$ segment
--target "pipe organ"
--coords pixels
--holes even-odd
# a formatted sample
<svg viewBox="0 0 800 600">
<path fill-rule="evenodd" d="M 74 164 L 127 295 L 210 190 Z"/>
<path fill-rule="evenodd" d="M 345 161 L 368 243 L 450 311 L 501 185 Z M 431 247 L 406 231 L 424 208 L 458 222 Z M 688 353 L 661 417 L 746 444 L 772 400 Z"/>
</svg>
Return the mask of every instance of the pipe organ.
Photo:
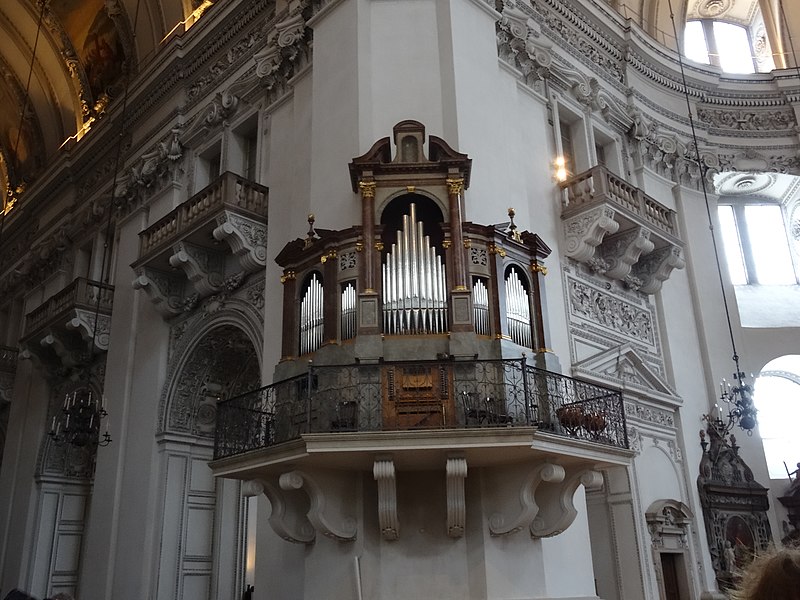
<svg viewBox="0 0 800 600">
<path fill-rule="evenodd" d="M 403 216 L 402 227 L 397 233 L 397 240 L 386 255 L 382 267 L 383 311 L 383 331 L 387 334 L 434 334 L 447 332 L 447 290 L 444 263 L 431 244 L 429 236 L 423 235 L 423 222 L 416 219 L 416 206 L 412 202 L 408 215 Z"/>
<path fill-rule="evenodd" d="M 506 308 L 506 317 L 509 335 L 513 341 L 519 345 L 530 348 L 532 347 L 531 323 L 530 301 L 528 292 L 522 281 L 516 268 L 510 267 L 507 272 L 505 280 Z"/>
<path fill-rule="evenodd" d="M 475 276 L 473 286 L 472 298 L 475 326 L 475 333 L 479 335 L 490 335 L 489 310 L 489 294 L 486 286 L 481 278 Z"/>
<path fill-rule="evenodd" d="M 356 290 L 353 282 L 349 282 L 342 287 L 341 300 L 340 333 L 342 340 L 353 339 L 356 335 Z"/>
<path fill-rule="evenodd" d="M 537 234 L 517 229 L 511 209 L 508 221 L 485 225 L 466 220 L 462 213 L 471 172 L 471 160 L 434 135 L 426 139 L 422 123 L 405 120 L 394 127 L 394 141 L 387 136 L 349 164 L 352 189 L 360 201 L 360 222 L 341 229 L 315 229 L 312 219 L 307 234 L 288 243 L 274 259 L 284 269 L 281 279 L 284 291 L 282 360 L 275 377 L 293 377 L 303 372 L 309 359 L 319 364 L 358 361 L 402 360 L 451 356 L 476 355 L 494 359 L 518 351 L 547 349 L 546 328 L 540 295 L 546 270 L 542 261 L 552 252 Z M 430 341 L 407 338 L 430 335 Z M 509 340 L 521 348 L 509 348 Z"/>
<path fill-rule="evenodd" d="M 317 273 L 313 273 L 306 287 L 300 307 L 300 355 L 315 351 L 322 345 L 323 337 L 323 303 L 324 297 L 322 284 Z"/>
</svg>

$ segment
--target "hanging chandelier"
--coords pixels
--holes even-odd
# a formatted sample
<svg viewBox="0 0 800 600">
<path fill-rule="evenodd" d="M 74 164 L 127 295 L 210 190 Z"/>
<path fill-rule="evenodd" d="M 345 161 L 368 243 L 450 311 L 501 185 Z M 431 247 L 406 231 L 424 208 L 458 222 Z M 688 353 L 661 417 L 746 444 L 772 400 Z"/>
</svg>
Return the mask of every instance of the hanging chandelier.
<svg viewBox="0 0 800 600">
<path fill-rule="evenodd" d="M 87 389 L 83 388 L 66 395 L 61 412 L 53 417 L 50 430 L 48 434 L 55 444 L 59 446 L 67 444 L 78 447 L 97 446 L 107 446 L 112 440 L 109 431 L 104 395 L 98 402 L 98 395 Z M 105 419 L 104 434 L 100 435 L 101 426 Z"/>
</svg>

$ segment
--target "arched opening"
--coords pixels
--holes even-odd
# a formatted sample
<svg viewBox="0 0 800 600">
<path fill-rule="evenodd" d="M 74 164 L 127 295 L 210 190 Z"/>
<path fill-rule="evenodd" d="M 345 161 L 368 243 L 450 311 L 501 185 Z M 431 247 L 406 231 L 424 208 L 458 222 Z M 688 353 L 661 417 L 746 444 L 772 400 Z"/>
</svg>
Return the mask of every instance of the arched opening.
<svg viewBox="0 0 800 600">
<path fill-rule="evenodd" d="M 260 366 L 256 348 L 247 333 L 237 325 L 226 323 L 205 331 L 182 357 L 178 357 L 178 370 L 168 390 L 162 429 L 157 436 L 159 463 L 164 483 L 160 505 L 160 547 L 171 549 L 161 553 L 154 597 L 158 599 L 211 599 L 226 597 L 239 597 L 250 580 L 245 570 L 254 549 L 248 546 L 248 515 L 254 508 L 252 499 L 242 498 L 239 481 L 214 479 L 207 463 L 212 458 L 218 401 L 260 387 Z"/>
<path fill-rule="evenodd" d="M 771 479 L 786 479 L 800 461 L 800 450 L 797 443 L 797 424 L 800 420 L 800 355 L 787 355 L 775 359 L 766 364 L 756 379 L 754 389 L 754 402 L 758 411 L 759 432 L 761 436 L 769 473 Z"/>
</svg>

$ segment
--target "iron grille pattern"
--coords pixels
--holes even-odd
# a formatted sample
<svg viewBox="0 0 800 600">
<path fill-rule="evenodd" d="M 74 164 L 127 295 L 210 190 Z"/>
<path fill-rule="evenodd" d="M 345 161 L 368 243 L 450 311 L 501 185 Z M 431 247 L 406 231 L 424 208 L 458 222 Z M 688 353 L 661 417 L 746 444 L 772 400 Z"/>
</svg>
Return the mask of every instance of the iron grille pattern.
<svg viewBox="0 0 800 600">
<path fill-rule="evenodd" d="M 394 400 L 396 366 L 416 367 L 440 377 L 441 404 L 452 408 L 447 419 L 427 428 L 444 429 L 532 426 L 555 434 L 621 448 L 629 448 L 622 395 L 619 391 L 530 366 L 524 357 L 520 359 L 454 361 L 429 361 L 323 366 L 311 365 L 305 375 L 275 383 L 221 402 L 218 406 L 214 458 L 219 459 L 270 446 L 298 438 L 304 433 L 316 433 L 425 428 L 400 426 L 386 416 L 387 404 Z"/>
</svg>

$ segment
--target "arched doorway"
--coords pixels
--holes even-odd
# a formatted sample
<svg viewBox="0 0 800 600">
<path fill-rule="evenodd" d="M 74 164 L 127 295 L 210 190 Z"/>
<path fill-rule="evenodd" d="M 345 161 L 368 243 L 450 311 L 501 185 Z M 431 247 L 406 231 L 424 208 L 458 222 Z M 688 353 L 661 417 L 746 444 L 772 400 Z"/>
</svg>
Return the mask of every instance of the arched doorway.
<svg viewBox="0 0 800 600">
<path fill-rule="evenodd" d="M 165 390 L 157 442 L 162 483 L 159 508 L 160 532 L 158 571 L 153 597 L 162 600 L 207 600 L 239 597 L 244 587 L 247 527 L 247 500 L 241 497 L 239 482 L 214 479 L 207 464 L 212 457 L 217 405 L 218 401 L 260 387 L 260 361 L 256 343 L 239 323 L 222 320 L 216 326 L 207 324 L 190 337 L 185 351 L 176 356 Z"/>
</svg>

